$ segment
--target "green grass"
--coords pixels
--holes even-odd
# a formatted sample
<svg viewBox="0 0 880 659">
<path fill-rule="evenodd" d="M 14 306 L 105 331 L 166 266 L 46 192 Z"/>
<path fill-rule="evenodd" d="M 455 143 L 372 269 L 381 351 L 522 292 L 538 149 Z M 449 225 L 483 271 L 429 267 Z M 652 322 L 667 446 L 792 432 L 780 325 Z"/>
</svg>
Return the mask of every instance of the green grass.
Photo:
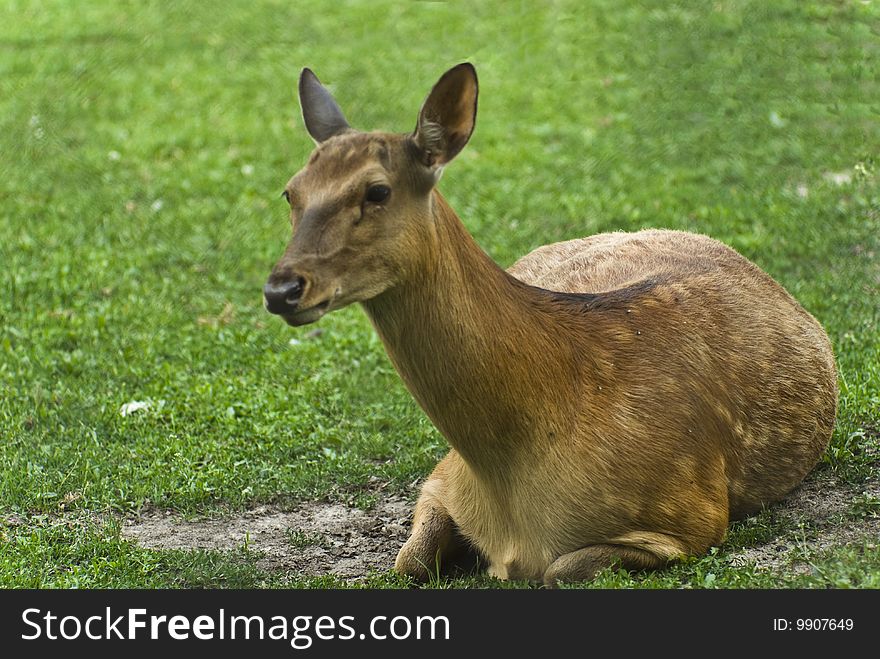
<svg viewBox="0 0 880 659">
<path fill-rule="evenodd" d="M 793 0 L 683 3 L 558 2 L 541 9 L 531 3 L 248 2 L 216 7 L 201 2 L 15 2 L 0 5 L 0 499 L 0 515 L 24 521 L 0 526 L 0 586 L 321 586 L 334 583 L 262 572 L 251 553 L 149 552 L 120 540 L 118 524 L 67 523 L 57 513 L 133 512 L 148 504 L 192 514 L 247 507 L 260 502 L 326 497 L 368 504 L 377 483 L 398 491 L 426 475 L 447 447 L 402 386 L 361 311 L 351 307 L 302 330 L 292 330 L 263 311 L 260 288 L 288 238 L 282 187 L 311 150 L 294 95 L 298 71 L 307 64 L 329 85 L 357 127 L 410 130 L 427 89 L 446 68 L 462 60 L 475 62 L 481 79 L 480 113 L 472 142 L 445 174 L 440 187 L 482 246 L 503 266 L 543 243 L 610 230 L 667 227 L 705 232 L 734 246 L 780 281 L 826 326 L 834 344 L 841 377 L 841 414 L 824 466 L 855 484 L 876 473 L 880 401 L 880 12 L 874 3 Z M 807 558 L 816 568 L 808 576 L 767 574 L 726 564 L 725 551 L 749 543 L 744 522 L 720 551 L 652 575 L 607 572 L 593 585 L 655 587 L 880 586 L 880 554 L 876 548 L 846 546 Z M 481 577 L 437 582 L 438 586 L 499 585 Z M 120 406 L 146 400 L 151 408 L 122 418 Z M 392 575 L 376 575 L 370 586 L 404 585 Z M 858 510 L 872 512 L 877 502 L 866 499 Z"/>
</svg>

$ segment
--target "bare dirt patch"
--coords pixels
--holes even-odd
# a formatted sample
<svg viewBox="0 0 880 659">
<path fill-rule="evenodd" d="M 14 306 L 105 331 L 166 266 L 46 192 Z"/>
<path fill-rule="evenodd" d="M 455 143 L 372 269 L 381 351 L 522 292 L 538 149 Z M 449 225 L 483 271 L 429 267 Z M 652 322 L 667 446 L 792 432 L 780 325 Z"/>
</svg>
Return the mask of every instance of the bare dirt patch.
<svg viewBox="0 0 880 659">
<path fill-rule="evenodd" d="M 124 521 L 121 535 L 147 548 L 158 549 L 181 549 L 232 550 L 245 546 L 261 555 L 257 565 L 265 569 L 290 571 L 306 576 L 334 575 L 347 580 L 358 580 L 372 571 L 385 572 L 393 566 L 397 551 L 406 539 L 412 505 L 402 496 L 384 496 L 368 511 L 338 503 L 304 502 L 292 510 L 263 505 L 238 515 L 212 519 L 185 520 L 167 511 L 154 510 Z"/>
<path fill-rule="evenodd" d="M 877 503 L 880 498 L 880 475 L 861 485 L 855 486 L 842 482 L 829 471 L 821 471 L 810 476 L 783 501 L 770 508 L 774 526 L 778 526 L 784 530 L 771 539 L 729 554 L 728 559 L 732 565 L 754 565 L 759 569 L 777 570 L 785 569 L 807 572 L 811 569 L 804 557 L 839 546 L 857 543 L 872 545 L 880 544 L 880 520 Z M 870 509 L 863 515 L 858 514 L 860 501 L 870 504 Z"/>
<path fill-rule="evenodd" d="M 413 504 L 406 496 L 381 494 L 372 509 L 364 510 L 336 502 L 304 502 L 292 508 L 261 506 L 234 516 L 189 520 L 169 511 L 151 510 L 124 521 L 122 535 L 146 548 L 159 549 L 178 549 L 235 550 L 245 545 L 259 554 L 258 566 L 268 570 L 283 570 L 303 576 L 333 575 L 345 580 L 359 581 L 373 571 L 384 572 L 393 566 L 396 554 L 408 535 Z M 732 566 L 753 565 L 762 570 L 785 571 L 810 571 L 809 563 L 803 558 L 833 547 L 853 543 L 880 544 L 880 517 L 877 503 L 880 499 L 880 476 L 856 487 L 845 483 L 827 469 L 813 474 L 785 500 L 769 509 L 770 518 L 756 518 L 754 522 L 777 530 L 771 539 L 727 552 L 727 558 Z M 859 500 L 869 503 L 866 514 L 857 514 Z"/>
</svg>

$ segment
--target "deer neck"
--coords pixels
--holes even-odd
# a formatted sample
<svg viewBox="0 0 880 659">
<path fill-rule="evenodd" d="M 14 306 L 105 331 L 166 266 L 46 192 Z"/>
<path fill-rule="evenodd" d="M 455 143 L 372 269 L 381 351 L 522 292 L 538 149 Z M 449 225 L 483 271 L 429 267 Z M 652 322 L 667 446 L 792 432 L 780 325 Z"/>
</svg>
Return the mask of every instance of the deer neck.
<svg viewBox="0 0 880 659">
<path fill-rule="evenodd" d="M 538 428 L 552 424 L 553 410 L 564 393 L 559 384 L 577 380 L 559 372 L 560 366 L 578 362 L 572 359 L 572 347 L 561 324 L 552 319 L 545 292 L 521 283 L 497 266 L 478 246 L 445 200 L 436 191 L 432 200 L 436 250 L 429 265 L 394 288 L 363 304 L 393 363 L 411 393 L 445 437 L 472 467 L 498 468 L 500 458 L 529 446 Z"/>
</svg>

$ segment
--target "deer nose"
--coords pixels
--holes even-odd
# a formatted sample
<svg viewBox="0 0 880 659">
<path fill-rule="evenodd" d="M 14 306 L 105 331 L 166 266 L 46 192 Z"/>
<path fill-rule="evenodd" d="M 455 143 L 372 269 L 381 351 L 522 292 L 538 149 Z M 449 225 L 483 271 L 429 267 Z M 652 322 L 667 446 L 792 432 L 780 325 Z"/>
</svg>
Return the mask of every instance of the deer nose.
<svg viewBox="0 0 880 659">
<path fill-rule="evenodd" d="M 267 283 L 263 290 L 266 309 L 273 314 L 283 314 L 295 311 L 300 301 L 305 285 L 305 280 L 301 277 L 296 277 L 290 281 L 279 283 Z"/>
</svg>

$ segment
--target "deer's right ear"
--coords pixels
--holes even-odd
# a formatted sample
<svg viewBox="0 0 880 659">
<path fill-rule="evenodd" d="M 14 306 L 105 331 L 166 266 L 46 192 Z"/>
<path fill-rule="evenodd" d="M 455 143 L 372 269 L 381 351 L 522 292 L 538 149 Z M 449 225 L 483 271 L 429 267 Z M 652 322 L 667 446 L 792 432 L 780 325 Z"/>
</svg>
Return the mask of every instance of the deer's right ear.
<svg viewBox="0 0 880 659">
<path fill-rule="evenodd" d="M 467 143 L 474 129 L 477 109 L 478 83 L 475 68 L 469 63 L 462 63 L 447 71 L 434 86 L 421 108 L 414 139 L 422 153 L 424 163 L 430 167 L 441 167 L 453 159 Z"/>
<path fill-rule="evenodd" d="M 330 93 L 320 82 L 316 75 L 308 68 L 304 68 L 299 78 L 299 95 L 303 118 L 307 130 L 312 138 L 318 143 L 322 142 L 337 134 L 351 129 L 343 113 Z"/>
</svg>

